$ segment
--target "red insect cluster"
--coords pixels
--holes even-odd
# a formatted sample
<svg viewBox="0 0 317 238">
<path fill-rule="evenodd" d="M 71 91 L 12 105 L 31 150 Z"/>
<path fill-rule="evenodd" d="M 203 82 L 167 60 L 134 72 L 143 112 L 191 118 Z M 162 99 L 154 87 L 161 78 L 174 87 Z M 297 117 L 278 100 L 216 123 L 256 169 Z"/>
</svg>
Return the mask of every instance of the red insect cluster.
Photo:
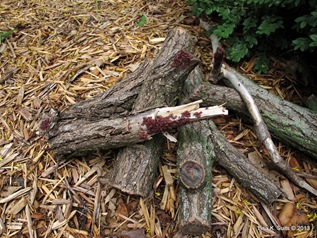
<svg viewBox="0 0 317 238">
<path fill-rule="evenodd" d="M 173 128 L 185 125 L 185 124 L 192 123 L 192 121 L 190 118 L 191 114 L 187 111 L 186 111 L 182 113 L 181 118 L 175 120 L 176 118 L 177 117 L 172 114 L 171 114 L 165 117 L 160 116 L 154 117 L 156 118 L 148 117 L 144 117 L 143 120 L 142 125 L 145 125 L 149 134 L 154 134 L 162 132 L 171 130 Z"/>
<path fill-rule="evenodd" d="M 50 124 L 50 120 L 51 119 L 47 118 L 43 120 L 42 120 L 39 126 L 39 130 L 40 129 L 43 131 L 45 131 L 49 129 Z"/>
<path fill-rule="evenodd" d="M 196 118 L 200 118 L 202 113 L 201 111 L 199 112 L 195 112 L 194 115 Z"/>
<path fill-rule="evenodd" d="M 191 56 L 184 50 L 182 50 L 178 52 L 175 57 L 172 64 L 172 67 L 176 67 L 184 64 L 189 62 L 191 60 Z"/>
<path fill-rule="evenodd" d="M 148 140 L 150 138 L 148 134 L 147 133 L 143 131 L 143 133 L 142 131 L 139 135 L 139 138 L 143 140 Z"/>
</svg>

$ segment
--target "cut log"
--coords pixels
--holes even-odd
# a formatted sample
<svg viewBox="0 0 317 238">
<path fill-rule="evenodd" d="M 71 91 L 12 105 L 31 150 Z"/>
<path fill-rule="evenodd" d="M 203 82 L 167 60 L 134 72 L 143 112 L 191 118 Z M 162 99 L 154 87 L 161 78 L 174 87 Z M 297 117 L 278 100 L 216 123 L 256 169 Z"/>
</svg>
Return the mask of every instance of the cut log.
<svg viewBox="0 0 317 238">
<path fill-rule="evenodd" d="M 180 185 L 178 196 L 179 201 L 178 224 L 178 232 L 183 238 L 183 235 L 200 235 L 210 230 L 211 224 L 212 177 L 212 167 L 215 156 L 213 145 L 210 140 L 211 132 L 209 125 L 210 122 L 204 121 L 180 127 L 178 131 L 178 149 L 177 154 L 178 174 Z M 196 67 L 191 73 L 183 85 L 181 96 L 181 102 L 187 98 L 202 81 L 199 69 Z M 175 234 L 174 238 L 179 236 Z"/>
<path fill-rule="evenodd" d="M 211 211 L 212 189 L 212 166 L 214 159 L 238 180 L 242 185 L 248 189 L 262 201 L 266 203 L 271 203 L 277 199 L 282 193 L 276 184 L 275 184 L 255 167 L 244 155 L 231 145 L 217 128 L 212 121 L 202 121 L 180 127 L 178 131 L 178 170 L 180 185 L 178 196 L 180 206 L 178 220 L 179 236 L 174 236 L 174 238 L 186 235 L 200 235 L 211 229 Z M 204 76 L 197 66 L 191 73 L 186 81 L 182 90 L 182 102 L 187 100 L 186 97 L 191 94 L 203 82 Z"/>
<path fill-rule="evenodd" d="M 215 156 L 213 145 L 211 138 L 211 132 L 209 125 L 210 121 L 203 121 L 183 126 L 178 130 L 179 144 L 177 154 L 180 180 L 181 184 L 178 195 L 180 204 L 178 229 L 183 234 L 196 235 L 200 235 L 210 230 L 211 224 L 212 177 L 212 166 Z"/>
<path fill-rule="evenodd" d="M 127 117 L 112 119 L 104 119 L 83 124 L 82 120 L 75 121 L 71 124 L 63 125 L 57 124 L 47 132 L 48 140 L 52 149 L 53 149 L 57 156 L 72 156 L 79 155 L 100 149 L 109 149 L 121 147 L 152 139 L 151 136 L 194 121 L 210 118 L 219 115 L 227 114 L 227 111 L 221 106 L 207 108 L 199 108 L 199 101 L 188 104 L 179 106 L 153 109 L 148 111 Z M 49 121 L 45 120 L 41 122 L 40 127 L 49 127 Z"/>
<path fill-rule="evenodd" d="M 187 52 L 193 52 L 193 49 L 195 41 L 186 31 L 181 28 L 176 28 L 169 33 L 160 51 L 147 71 L 141 90 L 133 106 L 132 114 L 152 108 L 160 107 L 164 105 L 176 105 L 182 83 L 198 62 L 191 57 Z M 127 147 L 121 150 L 118 154 L 115 161 L 115 165 L 109 180 L 109 184 L 127 193 L 136 195 L 147 196 L 152 189 L 154 181 L 157 176 L 159 159 L 162 153 L 165 141 L 162 135 L 156 135 L 152 140 L 144 143 L 136 148 L 135 146 Z M 136 152 L 138 156 L 133 156 Z M 124 182 L 122 180 L 123 176 Z"/>
<path fill-rule="evenodd" d="M 274 138 L 301 151 L 314 158 L 317 159 L 317 114 L 307 109 L 287 101 L 281 99 L 262 88 L 241 75 L 234 71 L 236 75 L 247 88 L 254 99 L 269 130 Z M 221 86 L 211 85 L 207 83 L 202 83 L 190 97 L 189 101 L 198 99 L 202 99 L 205 105 L 217 105 L 225 103 L 227 108 L 235 111 L 240 116 L 250 122 L 250 116 L 245 105 L 237 92 L 233 89 Z"/>
</svg>

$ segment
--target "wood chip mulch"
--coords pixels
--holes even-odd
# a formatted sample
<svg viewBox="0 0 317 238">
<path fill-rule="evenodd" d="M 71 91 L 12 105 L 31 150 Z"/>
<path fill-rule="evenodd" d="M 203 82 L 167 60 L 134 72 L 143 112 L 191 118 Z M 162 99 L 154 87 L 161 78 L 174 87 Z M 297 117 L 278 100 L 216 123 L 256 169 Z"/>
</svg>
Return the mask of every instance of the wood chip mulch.
<svg viewBox="0 0 317 238">
<path fill-rule="evenodd" d="M 112 166 L 113 152 L 98 152 L 88 157 L 58 160 L 49 150 L 45 139 L 36 133 L 39 119 L 43 113 L 53 107 L 63 111 L 70 105 L 105 91 L 128 74 L 134 71 L 145 58 L 153 58 L 158 51 L 168 31 L 178 25 L 187 29 L 198 38 L 197 55 L 201 60 L 201 66 L 208 72 L 212 56 L 210 43 L 203 30 L 196 25 L 190 14 L 190 7 L 181 0 L 159 0 L 155 1 L 137 0 L 81 0 L 25 1 L 1 0 L 0 5 L 0 193 L 0 237 L 173 237 L 177 230 L 177 204 L 176 144 L 167 142 L 160 168 L 160 173 L 150 197 L 142 198 L 129 195 L 103 185 L 98 178 L 110 171 Z M 274 237 L 279 231 L 261 228 L 270 226 L 268 216 L 279 214 L 287 200 L 279 200 L 271 206 L 261 205 L 255 197 L 249 193 L 219 166 L 213 168 L 213 180 L 214 192 L 212 218 L 212 230 L 200 237 Z M 217 122 L 218 126 L 230 141 L 245 154 L 251 156 L 265 156 L 263 149 L 258 143 L 252 126 L 245 124 L 234 114 L 224 121 Z M 294 202 L 298 210 L 306 214 L 310 222 L 309 230 L 297 230 L 296 237 L 317 237 L 315 229 L 317 214 L 317 201 L 304 191 L 300 190 L 284 179 L 282 188 Z M 247 66 L 253 62 L 246 62 L 240 70 L 275 93 L 283 97 L 293 90 L 293 95 L 298 93 L 290 80 L 288 89 L 279 83 L 286 80 L 273 80 L 276 71 L 272 70 L 267 76 L 258 76 Z M 284 158 L 310 172 L 316 184 L 316 166 L 301 159 L 302 154 L 276 142 L 280 152 Z"/>
</svg>

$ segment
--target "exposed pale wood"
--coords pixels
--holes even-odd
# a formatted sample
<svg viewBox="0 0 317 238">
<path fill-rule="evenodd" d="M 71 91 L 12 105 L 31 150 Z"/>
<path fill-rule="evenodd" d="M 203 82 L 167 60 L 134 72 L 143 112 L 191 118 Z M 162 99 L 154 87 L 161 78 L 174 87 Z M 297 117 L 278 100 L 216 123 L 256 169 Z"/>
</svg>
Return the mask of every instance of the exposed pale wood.
<svg viewBox="0 0 317 238">
<path fill-rule="evenodd" d="M 222 106 L 218 106 L 209 108 L 197 108 L 199 104 L 197 102 L 175 107 L 170 107 L 154 109 L 128 117 L 112 119 L 105 119 L 84 124 L 82 120 L 75 121 L 70 124 L 62 124 L 57 123 L 53 128 L 49 129 L 46 134 L 51 147 L 57 156 L 74 156 L 79 155 L 100 149 L 109 149 L 121 147 L 152 139 L 152 135 L 195 121 L 205 119 L 228 113 Z M 40 126 L 46 125 L 46 119 L 43 120 Z"/>
<path fill-rule="evenodd" d="M 249 91 L 245 85 L 235 73 L 235 71 L 229 67 L 223 67 L 222 70 L 223 76 L 238 92 L 246 105 L 251 116 L 257 137 L 260 142 L 266 149 L 271 160 L 277 168 L 295 184 L 300 187 L 305 189 L 310 192 L 317 197 L 317 190 L 302 178 L 298 176 L 294 170 L 291 167 L 288 162 L 283 159 L 280 154 L 271 137 L 271 135 L 265 122 L 264 121 L 259 109 Z"/>
</svg>

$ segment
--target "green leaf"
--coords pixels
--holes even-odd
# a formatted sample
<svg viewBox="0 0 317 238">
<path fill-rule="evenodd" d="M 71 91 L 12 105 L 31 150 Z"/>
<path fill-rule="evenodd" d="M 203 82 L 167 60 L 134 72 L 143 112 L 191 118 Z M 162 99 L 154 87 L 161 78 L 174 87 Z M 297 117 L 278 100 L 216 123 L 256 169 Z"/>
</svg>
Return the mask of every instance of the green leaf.
<svg viewBox="0 0 317 238">
<path fill-rule="evenodd" d="M 307 22 L 306 21 L 302 21 L 300 24 L 300 28 L 302 29 L 306 27 L 305 26 L 307 25 Z"/>
<path fill-rule="evenodd" d="M 311 15 L 316 18 L 317 18 L 317 12 L 315 11 L 310 13 L 312 14 Z"/>
<path fill-rule="evenodd" d="M 141 19 L 140 20 L 137 24 L 137 26 L 141 27 L 142 26 L 146 24 L 146 16 L 142 15 Z"/>
<path fill-rule="evenodd" d="M 313 47 L 317 47 L 317 42 L 315 41 L 308 44 L 310 45 L 308 46 Z"/>
<path fill-rule="evenodd" d="M 207 8 L 209 9 L 206 9 L 205 13 L 208 15 L 210 15 L 213 11 L 213 9 L 211 8 Z"/>
<path fill-rule="evenodd" d="M 300 49 L 298 50 L 304 51 L 308 50 L 310 41 L 308 38 L 300 37 L 302 38 L 298 38 L 292 41 L 293 46 L 294 44 L 294 49 L 296 50 Z"/>
<path fill-rule="evenodd" d="M 5 38 L 11 36 L 9 35 L 13 35 L 12 34 L 16 29 L 15 28 L 13 29 L 3 33 L 0 33 L 0 43 L 2 43 L 2 40 Z"/>
<path fill-rule="evenodd" d="M 282 28 L 283 28 L 283 21 L 280 19 L 274 19 L 270 18 L 263 21 L 258 28 L 258 31 L 257 29 L 256 33 L 261 35 L 262 34 L 269 35 L 277 30 L 277 29 Z"/>
<path fill-rule="evenodd" d="M 267 73 L 269 69 L 269 58 L 263 54 L 264 55 L 260 55 L 257 59 L 255 63 L 254 68 L 258 73 Z"/>
<path fill-rule="evenodd" d="M 257 25 L 257 20 L 254 18 L 251 17 L 247 18 L 243 21 L 244 31 L 247 31 L 251 29 L 256 27 Z"/>
<path fill-rule="evenodd" d="M 234 62 L 238 62 L 247 55 L 249 51 L 247 45 L 244 43 L 238 42 L 240 43 L 236 43 L 233 47 L 228 50 L 228 59 L 232 60 Z"/>
<path fill-rule="evenodd" d="M 258 44 L 258 41 L 255 36 L 251 35 L 247 35 L 246 37 L 245 35 L 245 39 L 246 43 L 248 43 L 249 48 L 252 48 L 253 46 Z"/>
<path fill-rule="evenodd" d="M 233 33 L 235 25 L 233 24 L 226 24 L 226 23 L 222 25 L 218 25 L 214 31 L 213 33 L 216 34 L 219 38 L 223 38 L 225 39 L 229 37 L 229 35 L 231 35 Z"/>
<path fill-rule="evenodd" d="M 317 42 L 317 34 L 313 34 L 309 36 L 314 42 Z"/>
</svg>

